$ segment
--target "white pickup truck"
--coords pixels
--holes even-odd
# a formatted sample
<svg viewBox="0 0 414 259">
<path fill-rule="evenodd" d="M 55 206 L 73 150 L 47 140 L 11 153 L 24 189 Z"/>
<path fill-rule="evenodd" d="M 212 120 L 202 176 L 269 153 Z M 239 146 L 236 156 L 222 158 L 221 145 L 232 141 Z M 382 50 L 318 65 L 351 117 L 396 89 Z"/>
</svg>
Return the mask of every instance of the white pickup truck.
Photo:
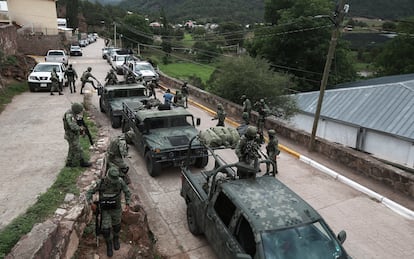
<svg viewBox="0 0 414 259">
<path fill-rule="evenodd" d="M 45 61 L 48 62 L 57 62 L 62 63 L 66 65 L 68 65 L 68 57 L 65 52 L 64 50 L 49 50 L 47 53 L 46 57 L 45 55 Z"/>
</svg>

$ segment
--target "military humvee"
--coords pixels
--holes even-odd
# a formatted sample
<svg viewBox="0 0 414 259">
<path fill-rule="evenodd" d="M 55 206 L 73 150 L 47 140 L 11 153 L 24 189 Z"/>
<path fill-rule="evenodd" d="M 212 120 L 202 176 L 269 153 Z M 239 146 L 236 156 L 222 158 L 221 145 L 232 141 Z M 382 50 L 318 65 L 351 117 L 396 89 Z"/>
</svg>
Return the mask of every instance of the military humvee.
<svg viewBox="0 0 414 259">
<path fill-rule="evenodd" d="M 195 143 L 189 150 L 188 146 L 189 140 L 198 134 L 196 126 L 200 125 L 200 119 L 197 119 L 195 124 L 193 115 L 185 109 L 181 107 L 167 110 L 165 106 L 157 106 L 164 109 L 155 108 L 143 109 L 134 109 L 124 102 L 123 109 L 122 130 L 133 134 L 128 134 L 130 140 L 144 157 L 149 175 L 156 176 L 160 174 L 163 167 L 171 166 L 175 167 L 180 166 L 189 155 L 188 162 L 200 168 L 204 167 L 208 162 L 207 150 L 199 143 Z"/>
<path fill-rule="evenodd" d="M 273 176 L 260 176 L 256 176 L 257 170 L 238 162 L 230 164 L 227 163 L 209 147 L 209 155 L 215 159 L 205 169 L 199 173 L 192 171 L 191 166 L 185 164 L 182 168 L 182 183 L 181 194 L 187 205 L 187 219 L 190 232 L 195 235 L 204 234 L 219 258 L 339 258 L 350 258 L 341 244 L 346 240 L 346 234 L 343 230 L 336 237 L 319 213 L 294 192 Z M 255 172 L 252 177 L 244 178 L 239 177 L 238 170 Z M 210 165 L 214 168 L 209 169 Z"/>
<path fill-rule="evenodd" d="M 98 95 L 100 95 L 99 101 L 100 111 L 109 115 L 111 122 L 112 128 L 118 128 L 121 126 L 122 112 L 122 103 L 127 102 L 132 108 L 132 105 L 136 109 L 144 106 L 148 100 L 145 86 L 141 84 L 125 84 L 123 85 L 114 85 L 102 87 L 98 89 Z"/>
</svg>

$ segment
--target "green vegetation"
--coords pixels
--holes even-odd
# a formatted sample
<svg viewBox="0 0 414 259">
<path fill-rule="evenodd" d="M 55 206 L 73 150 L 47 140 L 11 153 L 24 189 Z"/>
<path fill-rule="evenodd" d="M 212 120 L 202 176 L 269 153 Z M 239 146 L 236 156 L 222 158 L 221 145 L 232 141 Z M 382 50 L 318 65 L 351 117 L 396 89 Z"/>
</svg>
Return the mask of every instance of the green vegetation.
<svg viewBox="0 0 414 259">
<path fill-rule="evenodd" d="M 66 194 L 71 193 L 78 195 L 79 191 L 76 184 L 78 178 L 84 170 L 84 168 L 73 168 L 65 167 L 60 171 L 54 184 L 44 193 L 39 196 L 35 204 L 30 207 L 25 213 L 16 218 L 0 232 L 0 258 L 4 258 L 11 250 L 21 237 L 31 231 L 32 227 L 37 223 L 43 222 L 45 220 L 50 217 L 63 201 Z M 81 138 L 81 145 L 85 153 L 89 156 L 89 142 L 87 138 Z M 85 118 L 85 120 L 93 136 L 96 136 L 97 129 L 93 122 Z"/>
<path fill-rule="evenodd" d="M 23 82 L 16 82 L 11 84 L 4 89 L 0 90 L 0 113 L 4 110 L 5 106 L 12 101 L 13 97 L 23 92 L 25 92 L 28 90 L 27 83 Z"/>
<path fill-rule="evenodd" d="M 201 82 L 206 83 L 210 77 L 210 76 L 213 72 L 215 68 L 211 66 L 204 66 L 192 63 L 173 63 L 165 65 L 163 64 L 159 64 L 159 67 L 162 72 L 172 77 L 183 80 L 187 80 L 192 77 L 194 76 L 198 77 L 203 81 Z"/>
</svg>

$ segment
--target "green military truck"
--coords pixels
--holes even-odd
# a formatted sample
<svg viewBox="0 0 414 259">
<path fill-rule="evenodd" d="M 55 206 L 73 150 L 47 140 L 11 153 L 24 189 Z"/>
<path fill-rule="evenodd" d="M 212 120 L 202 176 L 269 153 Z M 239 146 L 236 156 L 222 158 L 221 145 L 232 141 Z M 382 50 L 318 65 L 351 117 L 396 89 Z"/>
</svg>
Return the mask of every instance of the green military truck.
<svg viewBox="0 0 414 259">
<path fill-rule="evenodd" d="M 111 122 L 112 128 L 118 128 L 121 126 L 122 114 L 122 106 L 124 102 L 128 103 L 130 107 L 137 109 L 144 108 L 144 107 L 148 100 L 146 87 L 141 84 L 122 84 L 120 85 L 114 85 L 102 87 L 98 89 L 100 111 L 109 115 Z"/>
<path fill-rule="evenodd" d="M 127 132 L 130 140 L 144 157 L 149 175 L 155 177 L 161 173 L 162 168 L 180 166 L 184 160 L 188 158 L 189 163 L 201 168 L 205 166 L 208 162 L 207 151 L 204 146 L 199 143 L 195 143 L 189 150 L 188 146 L 189 140 L 198 134 L 198 132 L 195 126 L 200 124 L 200 119 L 195 120 L 192 114 L 182 107 L 171 109 L 161 105 L 147 109 L 135 109 L 124 102 L 123 109 L 123 113 L 122 128 L 123 132 Z"/>
<path fill-rule="evenodd" d="M 267 176 L 268 171 L 262 176 L 256 176 L 257 170 L 240 162 L 228 164 L 209 147 L 209 155 L 214 158 L 214 162 L 210 164 L 200 172 L 193 172 L 190 165 L 185 164 L 182 168 L 182 183 L 181 194 L 187 205 L 187 219 L 190 232 L 195 235 L 204 234 L 219 258 L 345 258 L 350 258 L 342 246 L 347 234 L 343 230 L 336 236 L 321 216 L 308 204 L 289 188 L 273 176 Z M 245 172 L 253 172 L 250 177 L 239 177 L 239 170 Z M 261 163 L 267 161 L 261 159 Z"/>
</svg>

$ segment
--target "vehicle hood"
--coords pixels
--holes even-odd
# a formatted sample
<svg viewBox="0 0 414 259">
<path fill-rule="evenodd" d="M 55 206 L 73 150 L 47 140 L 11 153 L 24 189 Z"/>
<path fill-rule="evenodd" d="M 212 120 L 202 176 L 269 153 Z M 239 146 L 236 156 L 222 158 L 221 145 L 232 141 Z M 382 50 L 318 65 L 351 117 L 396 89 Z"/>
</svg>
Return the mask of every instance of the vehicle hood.
<svg viewBox="0 0 414 259">
<path fill-rule="evenodd" d="M 159 149 L 164 150 L 182 148 L 188 148 L 189 141 L 198 134 L 197 129 L 193 127 L 189 126 L 182 126 L 184 127 L 179 127 L 156 129 L 150 130 L 150 134 L 145 134 L 144 136 L 149 145 L 154 149 Z M 197 142 L 192 145 L 196 146 L 200 144 Z"/>
<path fill-rule="evenodd" d="M 147 76 L 155 76 L 155 73 L 153 71 L 149 70 L 140 70 L 138 71 L 142 76 L 146 77 Z"/>
<path fill-rule="evenodd" d="M 112 111 L 122 111 L 123 107 L 123 103 L 125 102 L 130 106 L 132 106 L 134 104 L 140 105 L 140 101 L 142 103 L 143 100 L 147 100 L 149 98 L 146 96 L 139 96 L 141 97 L 136 97 L 130 98 L 132 97 L 120 98 L 115 98 L 110 100 L 110 104 Z"/>
</svg>

